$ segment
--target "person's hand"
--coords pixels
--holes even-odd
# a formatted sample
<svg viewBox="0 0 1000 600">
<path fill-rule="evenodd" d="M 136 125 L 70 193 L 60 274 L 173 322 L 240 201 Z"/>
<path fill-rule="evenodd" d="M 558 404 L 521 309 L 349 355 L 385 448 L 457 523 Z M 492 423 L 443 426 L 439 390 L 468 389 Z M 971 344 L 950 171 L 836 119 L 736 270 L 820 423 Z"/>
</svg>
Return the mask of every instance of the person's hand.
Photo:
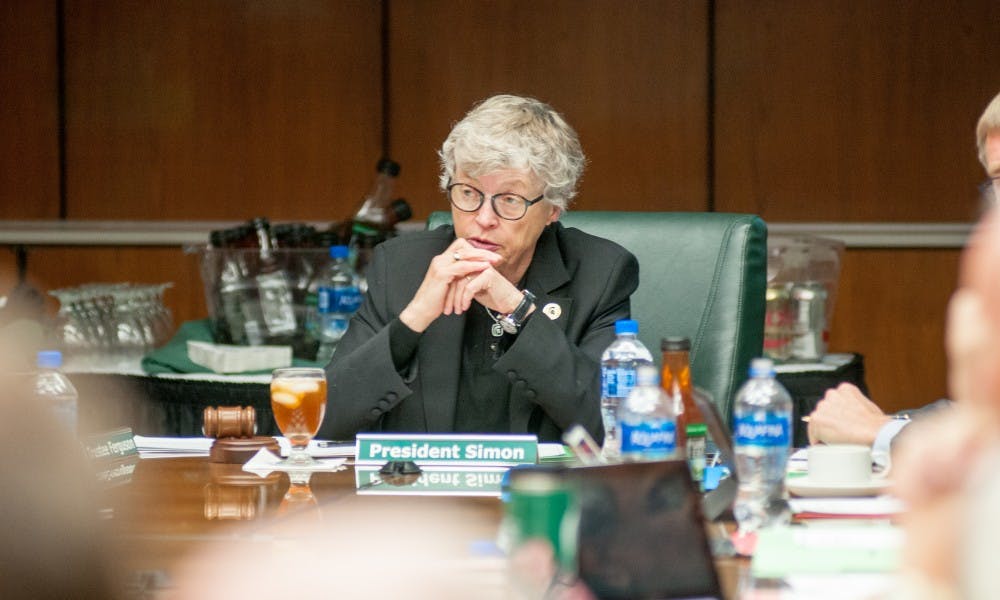
<svg viewBox="0 0 1000 600">
<path fill-rule="evenodd" d="M 952 585 L 956 581 L 959 566 L 956 561 L 966 494 L 977 464 L 977 459 L 989 445 L 996 443 L 996 434 L 981 409 L 967 403 L 957 403 L 953 409 L 929 416 L 913 423 L 896 445 L 892 470 L 893 494 L 906 504 L 907 510 L 899 517 L 907 536 L 903 557 L 904 568 L 915 571 L 939 585 Z"/>
<path fill-rule="evenodd" d="M 524 296 L 523 292 L 491 266 L 476 274 L 471 274 L 453 284 L 446 301 L 445 314 L 461 314 L 469 309 L 473 300 L 494 311 L 503 314 L 511 313 L 517 308 Z"/>
<path fill-rule="evenodd" d="M 414 297 L 399 315 L 400 320 L 413 331 L 422 332 L 436 319 L 443 314 L 451 314 L 455 308 L 455 298 L 471 281 L 472 276 L 478 275 L 500 261 L 503 257 L 493 252 L 473 247 L 463 239 L 457 239 L 441 254 L 432 259 L 424 278 Z"/>
<path fill-rule="evenodd" d="M 872 445 L 881 427 L 891 420 L 880 408 L 869 399 L 855 386 L 849 383 L 842 383 L 838 386 L 828 390 L 809 416 L 808 429 L 809 443 L 846 443 Z"/>
</svg>

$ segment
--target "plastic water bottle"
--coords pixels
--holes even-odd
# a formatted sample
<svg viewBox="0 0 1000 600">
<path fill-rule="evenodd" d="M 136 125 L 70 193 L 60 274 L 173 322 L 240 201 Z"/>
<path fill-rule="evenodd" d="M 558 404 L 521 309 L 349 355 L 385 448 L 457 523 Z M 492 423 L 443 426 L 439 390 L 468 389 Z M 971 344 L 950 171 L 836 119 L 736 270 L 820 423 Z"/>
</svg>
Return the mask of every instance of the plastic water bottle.
<svg viewBox="0 0 1000 600">
<path fill-rule="evenodd" d="M 47 404 L 51 409 L 56 419 L 63 424 L 75 435 L 77 431 L 78 417 L 78 392 L 70 381 L 60 370 L 62 363 L 62 355 L 60 351 L 38 351 L 37 358 L 37 373 L 34 385 L 35 395 L 37 399 Z"/>
<path fill-rule="evenodd" d="M 752 532 L 770 523 L 769 508 L 774 501 L 781 498 L 786 465 L 790 450 L 792 403 L 789 393 L 775 378 L 773 363 L 770 359 L 762 358 L 751 361 L 750 378 L 737 393 L 734 406 L 734 449 L 739 488 L 734 507 L 734 514 L 741 533 Z"/>
<path fill-rule="evenodd" d="M 317 311 L 316 334 L 319 341 L 319 348 L 317 354 L 317 362 L 328 362 L 332 356 L 337 344 L 346 331 L 351 318 L 361 305 L 362 299 L 359 280 L 349 261 L 349 247 L 342 245 L 330 247 L 330 255 L 332 262 L 324 269 L 319 272 L 314 280 L 316 292 Z"/>
<path fill-rule="evenodd" d="M 673 400 L 660 388 L 660 377 L 654 365 L 638 365 L 636 384 L 620 407 L 618 418 L 620 438 L 620 459 L 626 462 L 664 460 L 676 457 L 677 431 Z"/>
<path fill-rule="evenodd" d="M 617 421 L 620 405 L 629 394 L 636 382 L 636 368 L 640 365 L 653 365 L 652 353 L 637 339 L 638 323 L 633 320 L 620 320 L 615 323 L 616 339 L 603 353 L 601 359 L 601 376 L 602 382 L 601 407 L 605 436 L 602 452 L 607 459 L 614 460 L 618 458 L 619 450 L 619 439 Z"/>
</svg>

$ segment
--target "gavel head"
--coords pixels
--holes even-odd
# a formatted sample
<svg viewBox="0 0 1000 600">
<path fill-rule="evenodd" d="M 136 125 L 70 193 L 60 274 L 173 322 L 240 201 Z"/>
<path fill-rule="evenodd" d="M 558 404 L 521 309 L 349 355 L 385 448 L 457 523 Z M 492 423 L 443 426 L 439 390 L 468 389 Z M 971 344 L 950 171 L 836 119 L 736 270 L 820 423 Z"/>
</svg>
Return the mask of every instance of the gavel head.
<svg viewBox="0 0 1000 600">
<path fill-rule="evenodd" d="M 250 438 L 256 434 L 256 418 L 255 409 L 251 406 L 244 407 L 205 407 L 203 414 L 203 432 L 206 437 L 219 439 L 226 438 Z"/>
</svg>

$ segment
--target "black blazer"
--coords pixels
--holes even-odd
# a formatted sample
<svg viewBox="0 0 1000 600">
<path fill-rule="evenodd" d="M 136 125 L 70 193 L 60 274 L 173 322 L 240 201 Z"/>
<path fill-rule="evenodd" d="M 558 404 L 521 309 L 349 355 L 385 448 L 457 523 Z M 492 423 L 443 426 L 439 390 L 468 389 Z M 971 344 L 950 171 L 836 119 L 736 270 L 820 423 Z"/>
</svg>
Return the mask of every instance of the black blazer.
<svg viewBox="0 0 1000 600">
<path fill-rule="evenodd" d="M 536 309 L 494 368 L 506 374 L 512 384 L 509 398 L 511 433 L 534 433 L 543 441 L 559 441 L 563 430 L 578 422 L 599 441 L 604 438 L 600 412 L 600 355 L 614 339 L 614 323 L 631 315 L 629 298 L 638 285 L 638 263 L 633 255 L 617 244 L 556 223 L 542 231 L 523 285 L 537 295 Z M 433 257 L 443 252 L 455 238 L 452 227 L 406 234 L 377 245 L 367 272 L 369 287 L 365 301 L 352 320 L 327 369 L 329 401 L 320 437 L 347 441 L 360 431 L 443 433 L 452 431 L 457 399 L 465 314 L 441 316 L 422 334 L 411 364 L 398 373 L 391 359 L 389 325 L 413 298 Z"/>
</svg>

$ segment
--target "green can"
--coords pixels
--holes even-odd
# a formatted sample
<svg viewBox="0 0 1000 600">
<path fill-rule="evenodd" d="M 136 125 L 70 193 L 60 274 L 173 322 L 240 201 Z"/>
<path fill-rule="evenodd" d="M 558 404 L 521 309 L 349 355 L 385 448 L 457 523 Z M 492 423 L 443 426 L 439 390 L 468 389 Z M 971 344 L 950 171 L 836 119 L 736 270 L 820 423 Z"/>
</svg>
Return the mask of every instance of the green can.
<svg viewBox="0 0 1000 600">
<path fill-rule="evenodd" d="M 556 562 L 563 572 L 574 572 L 576 565 L 576 548 L 579 514 L 572 490 L 556 472 L 539 470 L 525 470 L 514 473 L 510 482 L 510 493 L 506 511 L 507 520 L 510 526 L 510 543 L 512 551 L 530 539 L 541 539 L 551 544 Z"/>
</svg>

